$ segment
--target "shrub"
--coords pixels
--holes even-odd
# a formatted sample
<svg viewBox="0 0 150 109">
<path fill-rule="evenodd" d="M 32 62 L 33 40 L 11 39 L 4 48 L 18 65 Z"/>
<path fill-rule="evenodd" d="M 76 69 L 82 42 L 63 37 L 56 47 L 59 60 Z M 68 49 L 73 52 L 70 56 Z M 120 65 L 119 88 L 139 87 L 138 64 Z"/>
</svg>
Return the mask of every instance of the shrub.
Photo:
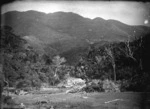
<svg viewBox="0 0 150 109">
<path fill-rule="evenodd" d="M 131 84 L 129 80 L 122 80 L 120 83 L 120 87 L 121 93 L 123 91 L 127 91 L 129 89 L 130 85 Z"/>
<path fill-rule="evenodd" d="M 17 83 L 16 88 L 22 88 L 31 86 L 31 81 L 29 80 L 21 80 Z"/>
<path fill-rule="evenodd" d="M 120 85 L 110 80 L 107 79 L 103 81 L 103 86 L 102 87 L 105 92 L 120 92 Z"/>
<path fill-rule="evenodd" d="M 120 88 L 121 84 L 119 81 L 117 82 L 116 83 L 111 80 L 106 79 L 102 81 L 103 80 L 94 79 L 92 80 L 91 81 L 87 83 L 87 85 L 83 90 L 87 92 L 120 92 Z"/>
<path fill-rule="evenodd" d="M 87 83 L 87 85 L 83 90 L 87 92 L 102 92 L 103 90 L 102 85 L 102 81 L 97 79 L 95 79 L 91 80 L 91 81 Z"/>
<path fill-rule="evenodd" d="M 3 95 L 2 97 L 3 99 L 3 103 L 5 104 L 12 105 L 10 104 L 15 104 L 15 103 L 12 98 L 11 96 L 7 96 Z"/>
</svg>

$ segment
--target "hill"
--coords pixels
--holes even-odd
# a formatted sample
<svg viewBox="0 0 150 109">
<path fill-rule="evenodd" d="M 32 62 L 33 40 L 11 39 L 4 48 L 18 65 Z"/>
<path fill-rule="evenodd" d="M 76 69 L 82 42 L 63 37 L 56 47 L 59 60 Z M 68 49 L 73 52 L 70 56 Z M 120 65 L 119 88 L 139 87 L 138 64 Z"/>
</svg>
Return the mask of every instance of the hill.
<svg viewBox="0 0 150 109">
<path fill-rule="evenodd" d="M 67 58 L 68 54 L 69 53 L 75 50 L 77 52 L 73 52 L 73 57 L 77 54 L 83 54 L 81 53 L 85 50 L 81 50 L 81 48 L 85 49 L 91 44 L 96 43 L 100 43 L 101 41 L 118 42 L 118 41 L 133 40 L 136 38 L 143 36 L 149 32 L 150 28 L 142 26 L 131 26 L 127 25 L 115 20 L 105 20 L 101 18 L 90 19 L 86 18 L 83 17 L 77 14 L 70 12 L 58 12 L 46 14 L 41 12 L 34 11 L 30 10 L 32 11 L 21 12 L 15 11 L 8 12 L 2 15 L 2 25 L 6 25 L 11 26 L 16 34 L 21 36 L 25 39 L 34 47 L 40 51 L 43 52 L 43 50 L 47 50 L 51 52 L 55 52 L 56 54 L 60 54 Z"/>
</svg>

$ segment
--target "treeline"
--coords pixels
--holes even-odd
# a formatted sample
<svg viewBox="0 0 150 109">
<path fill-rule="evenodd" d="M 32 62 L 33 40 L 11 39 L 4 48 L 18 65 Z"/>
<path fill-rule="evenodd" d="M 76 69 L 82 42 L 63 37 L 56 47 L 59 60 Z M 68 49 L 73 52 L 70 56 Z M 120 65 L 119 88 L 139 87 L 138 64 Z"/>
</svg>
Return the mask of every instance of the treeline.
<svg viewBox="0 0 150 109">
<path fill-rule="evenodd" d="M 117 42 L 113 43 L 107 42 L 101 42 L 102 44 L 99 43 L 92 45 L 86 55 L 82 56 L 82 57 L 78 65 L 82 69 L 79 71 L 75 72 L 78 77 L 84 78 L 88 80 L 89 79 L 99 79 L 103 80 L 107 79 L 112 80 L 115 82 L 119 82 L 121 84 L 121 88 L 122 90 L 139 91 L 150 91 L 150 85 L 149 78 L 150 80 L 150 75 L 149 70 L 150 72 L 149 63 L 148 65 L 150 58 L 149 59 L 150 53 L 149 54 L 150 41 L 150 34 L 146 34 L 148 35 L 137 38 L 133 41 L 129 42 L 131 41 L 128 40 L 124 42 Z"/>
<path fill-rule="evenodd" d="M 149 62 L 149 40 L 149 35 L 139 38 L 134 41 L 119 42 L 111 43 L 106 42 L 100 45 L 98 43 L 91 45 L 86 54 L 82 55 L 81 58 L 77 64 L 73 66 L 68 65 L 66 59 L 62 57 L 58 56 L 52 57 L 45 53 L 39 53 L 33 48 L 23 39 L 19 36 L 15 35 L 11 27 L 6 26 L 1 28 L 1 43 L 0 45 L 1 49 L 0 53 L 1 57 L 1 63 L 3 67 L 1 74 L 6 85 L 11 86 L 18 88 L 33 87 L 40 88 L 43 83 L 50 85 L 56 85 L 65 79 L 67 75 L 84 79 L 88 82 L 93 79 L 99 79 L 103 80 L 107 79 L 112 80 L 115 82 L 120 82 L 121 86 L 124 90 L 141 91 L 149 91 L 150 87 L 149 83 L 150 75 L 149 73 L 150 69 L 147 62 Z"/>
</svg>

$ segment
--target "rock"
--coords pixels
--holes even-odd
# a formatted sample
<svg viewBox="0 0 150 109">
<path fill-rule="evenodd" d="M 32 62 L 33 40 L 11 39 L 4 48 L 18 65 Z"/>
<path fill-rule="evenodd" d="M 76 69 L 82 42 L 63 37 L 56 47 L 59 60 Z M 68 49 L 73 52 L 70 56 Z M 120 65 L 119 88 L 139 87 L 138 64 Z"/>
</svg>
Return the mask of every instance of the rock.
<svg viewBox="0 0 150 109">
<path fill-rule="evenodd" d="M 81 86 L 85 85 L 85 80 L 83 80 L 80 78 L 73 78 L 71 77 L 66 80 L 66 84 L 65 87 L 72 87 L 77 86 Z"/>
<path fill-rule="evenodd" d="M 20 107 L 23 108 L 27 107 L 25 106 L 24 103 L 20 103 Z"/>
<path fill-rule="evenodd" d="M 24 95 L 28 94 L 28 92 L 21 90 L 19 91 L 19 95 Z"/>
<path fill-rule="evenodd" d="M 87 96 L 83 96 L 82 98 L 87 99 L 88 97 Z"/>
<path fill-rule="evenodd" d="M 73 93 L 81 91 L 86 85 L 85 82 L 85 80 L 83 80 L 80 78 L 75 78 L 69 77 L 68 79 L 67 77 L 66 83 L 63 85 L 67 88 L 68 88 L 70 89 L 65 92 L 67 93 Z"/>
<path fill-rule="evenodd" d="M 37 101 L 36 104 L 41 104 L 39 105 L 46 104 L 49 102 L 46 100 L 40 100 L 42 101 Z"/>
</svg>

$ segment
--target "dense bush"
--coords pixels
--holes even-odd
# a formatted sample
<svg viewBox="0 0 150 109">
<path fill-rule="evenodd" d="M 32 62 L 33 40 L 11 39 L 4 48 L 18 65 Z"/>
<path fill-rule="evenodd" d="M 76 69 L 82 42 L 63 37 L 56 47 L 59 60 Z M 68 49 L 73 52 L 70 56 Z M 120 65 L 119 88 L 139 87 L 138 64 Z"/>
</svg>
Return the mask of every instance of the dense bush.
<svg viewBox="0 0 150 109">
<path fill-rule="evenodd" d="M 87 92 L 120 92 L 121 86 L 122 85 L 118 82 L 116 82 L 116 83 L 111 80 L 105 79 L 106 80 L 102 80 L 94 79 L 95 80 L 90 80 L 92 81 L 88 82 L 86 86 L 83 90 Z"/>
<path fill-rule="evenodd" d="M 3 95 L 2 97 L 4 105 L 5 104 L 12 105 L 16 104 L 14 100 L 13 100 L 11 96 L 7 96 Z"/>
<path fill-rule="evenodd" d="M 120 92 L 120 85 L 110 80 L 107 79 L 103 81 L 103 88 L 105 92 Z"/>
<path fill-rule="evenodd" d="M 104 90 L 102 86 L 103 86 L 103 84 L 101 80 L 97 80 L 95 79 L 93 80 L 92 80 L 86 84 L 86 86 L 83 90 L 87 92 L 103 92 Z"/>
<path fill-rule="evenodd" d="M 17 83 L 16 88 L 29 87 L 31 87 L 31 81 L 24 79 L 26 80 L 22 80 Z"/>
<path fill-rule="evenodd" d="M 63 58 L 59 56 L 51 57 L 44 53 L 40 53 L 33 48 L 20 36 L 15 35 L 13 32 L 12 28 L 7 26 L 3 26 L 5 27 L 1 27 L 1 33 L 2 33 L 1 37 L 2 39 L 0 45 L 1 48 L 0 55 L 3 56 L 3 72 L 4 80 L 6 80 L 8 84 L 6 85 L 11 86 L 18 88 L 31 87 L 40 87 L 41 85 L 41 83 L 47 83 L 51 85 L 54 85 L 61 81 L 64 77 L 66 71 L 65 65 L 62 64 L 66 61 L 65 58 Z"/>
</svg>

